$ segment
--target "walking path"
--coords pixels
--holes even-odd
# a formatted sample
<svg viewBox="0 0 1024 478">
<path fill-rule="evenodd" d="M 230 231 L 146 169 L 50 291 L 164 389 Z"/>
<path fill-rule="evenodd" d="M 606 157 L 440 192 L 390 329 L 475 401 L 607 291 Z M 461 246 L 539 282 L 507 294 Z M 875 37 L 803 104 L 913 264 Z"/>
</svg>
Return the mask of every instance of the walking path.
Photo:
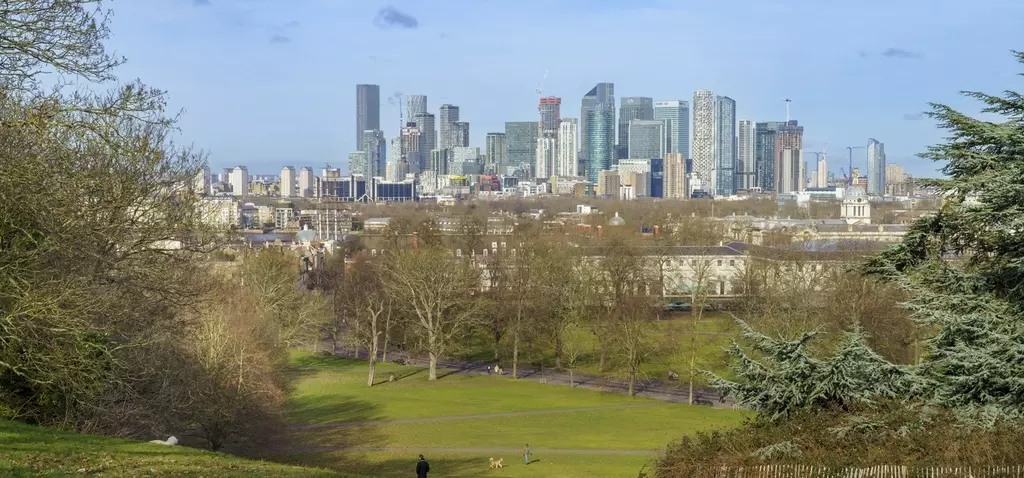
<svg viewBox="0 0 1024 478">
<path fill-rule="evenodd" d="M 412 453 L 441 453 L 445 452 L 454 453 L 507 453 L 520 454 L 523 450 L 519 448 L 465 448 L 461 447 L 445 448 L 396 447 L 291 447 L 278 450 L 275 453 L 314 453 L 337 452 L 389 452 L 394 451 Z M 531 454 L 538 453 L 553 455 L 554 454 L 597 455 L 655 455 L 660 452 L 653 450 L 623 450 L 601 449 L 548 449 L 534 448 Z"/>
<path fill-rule="evenodd" d="M 425 423 L 441 421 L 452 421 L 474 419 L 482 419 L 525 416 L 579 412 L 651 407 L 659 404 L 649 404 L 624 405 L 600 407 L 571 408 L 514 412 L 506 412 L 487 414 L 463 415 L 417 418 L 384 420 L 314 424 L 296 425 L 289 426 L 290 429 L 302 430 L 317 429 L 388 425 L 393 424 Z"/>
<path fill-rule="evenodd" d="M 635 385 L 635 396 L 677 403 L 689 403 L 689 391 L 679 382 L 673 382 L 679 385 L 672 386 L 670 382 L 659 380 L 637 381 Z M 592 375 L 574 374 L 574 386 L 592 390 L 624 394 L 628 393 L 628 382 Z M 438 361 L 439 378 L 452 374 L 485 375 L 492 363 L 471 362 L 462 360 L 442 359 Z M 519 379 L 566 386 L 570 386 L 570 377 L 569 373 L 521 365 L 519 369 Z M 737 408 L 732 400 L 727 399 L 723 400 L 719 393 L 712 389 L 694 388 L 694 400 L 708 402 L 717 408 Z M 393 359 L 399 358 L 409 365 L 424 367 L 429 365 L 428 360 L 414 357 L 396 350 L 389 350 L 387 355 Z M 339 349 L 335 354 L 341 357 L 353 358 L 353 354 Z M 359 350 L 359 358 L 364 360 L 368 358 L 364 350 Z M 503 369 L 503 376 L 510 377 L 510 370 Z"/>
</svg>

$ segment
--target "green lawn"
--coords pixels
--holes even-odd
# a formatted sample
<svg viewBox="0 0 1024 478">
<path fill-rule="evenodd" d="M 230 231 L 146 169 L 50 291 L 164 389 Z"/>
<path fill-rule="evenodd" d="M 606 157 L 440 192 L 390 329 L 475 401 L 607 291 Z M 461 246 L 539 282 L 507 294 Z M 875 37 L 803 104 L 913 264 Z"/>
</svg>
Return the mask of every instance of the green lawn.
<svg viewBox="0 0 1024 478">
<path fill-rule="evenodd" d="M 673 313 L 670 318 L 652 322 L 651 342 L 652 348 L 650 357 L 642 367 L 645 380 L 665 380 L 670 369 L 685 377 L 690 358 L 692 321 L 689 313 Z M 695 330 L 702 333 L 695 335 L 697 354 L 697 368 L 711 371 L 730 379 L 732 374 L 723 348 L 728 346 L 731 339 L 738 337 L 734 320 L 730 315 L 719 312 L 707 312 L 698 323 Z M 587 334 L 585 343 L 580 345 L 585 352 L 578 360 L 577 371 L 581 373 L 623 379 L 626 373 L 611 353 L 605 370 L 599 370 L 599 342 L 595 336 Z M 493 362 L 494 352 L 493 336 L 486 331 L 479 331 L 467 339 L 467 345 L 456 355 L 462 359 L 481 362 Z M 554 365 L 554 349 L 545 337 L 523 337 L 527 344 L 522 346 L 520 359 L 523 364 L 535 363 L 550 367 Z M 506 369 L 511 370 L 511 348 L 506 337 L 499 344 L 499 358 Z M 698 376 L 697 384 L 704 385 L 704 376 Z M 528 344 L 532 341 L 536 344 L 535 349 Z"/>
<path fill-rule="evenodd" d="M 290 463 L 315 465 L 367 476 L 407 476 L 419 453 L 426 453 L 437 476 L 635 476 L 654 456 L 641 453 L 659 451 L 670 441 L 692 431 L 735 426 L 743 420 L 742 412 L 670 403 L 494 376 L 452 374 L 431 383 L 422 368 L 382 364 L 378 369 L 378 386 L 366 387 L 366 363 L 296 352 L 291 359 L 297 365 L 295 386 L 289 406 L 291 421 L 296 424 L 346 424 L 350 426 L 307 429 L 294 431 L 295 445 L 327 449 L 322 453 L 300 453 L 274 456 Z M 526 442 L 534 449 L 536 462 L 524 467 L 519 451 Z M 490 472 L 487 467 L 488 457 L 505 458 L 506 468 Z M 412 423 L 355 424 L 359 422 L 413 419 Z M 599 454 L 606 449 L 640 454 Z M 523 413 L 515 416 L 473 417 L 481 415 Z M 385 382 L 390 373 L 401 378 L 394 382 Z M 588 451 L 593 454 L 575 454 L 573 450 Z M 399 450 L 371 450 L 381 448 L 403 448 Z"/>
<path fill-rule="evenodd" d="M 165 446 L 130 440 L 86 435 L 32 426 L 10 421 L 0 421 L 0 476 L 8 477 L 63 476 L 95 476 L 118 477 L 163 476 L 251 477 L 255 476 L 278 477 L 318 477 L 339 476 L 333 472 L 251 460 L 179 446 Z"/>
</svg>

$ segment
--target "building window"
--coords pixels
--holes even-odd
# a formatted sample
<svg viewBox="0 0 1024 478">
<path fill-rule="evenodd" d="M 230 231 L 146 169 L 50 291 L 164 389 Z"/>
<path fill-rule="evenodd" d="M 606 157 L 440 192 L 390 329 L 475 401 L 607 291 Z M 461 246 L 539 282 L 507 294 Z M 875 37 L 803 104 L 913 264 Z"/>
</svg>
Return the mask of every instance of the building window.
<svg viewBox="0 0 1024 478">
<path fill-rule="evenodd" d="M 456 256 L 458 257 L 462 257 L 462 251 L 461 249 L 457 249 L 456 252 Z"/>
<path fill-rule="evenodd" d="M 723 263 L 724 262 L 720 259 L 718 260 L 717 261 L 717 266 L 721 267 Z"/>
<path fill-rule="evenodd" d="M 729 266 L 731 267 L 735 266 L 735 260 L 729 260 Z"/>
<path fill-rule="evenodd" d="M 697 261 L 695 260 L 691 260 L 690 263 L 691 267 L 696 267 L 697 263 Z"/>
</svg>

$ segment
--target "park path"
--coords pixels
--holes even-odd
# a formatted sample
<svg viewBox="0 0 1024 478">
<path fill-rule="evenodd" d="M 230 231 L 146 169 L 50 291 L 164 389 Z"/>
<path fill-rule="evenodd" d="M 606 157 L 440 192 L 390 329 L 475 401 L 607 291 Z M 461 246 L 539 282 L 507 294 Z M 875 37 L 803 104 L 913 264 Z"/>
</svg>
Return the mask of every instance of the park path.
<svg viewBox="0 0 1024 478">
<path fill-rule="evenodd" d="M 301 430 L 336 428 L 340 428 L 397 424 L 426 423 L 433 422 L 512 417 L 581 412 L 624 409 L 649 407 L 661 405 L 656 403 L 624 405 L 598 407 L 568 408 L 560 409 L 494 413 L 488 414 L 460 415 L 401 419 L 349 422 L 324 423 L 320 424 L 290 425 L 288 429 Z"/>
<path fill-rule="evenodd" d="M 486 448 L 456 447 L 433 448 L 411 447 L 316 447 L 310 446 L 308 447 L 291 447 L 279 449 L 274 453 L 315 453 L 338 452 L 391 452 L 422 453 L 433 454 L 446 452 L 451 453 L 501 453 L 522 454 L 523 448 Z M 531 454 L 543 454 L 554 455 L 558 454 L 591 455 L 657 455 L 660 451 L 652 450 L 625 450 L 603 449 L 568 449 L 532 448 Z"/>
<path fill-rule="evenodd" d="M 689 391 L 678 381 L 676 387 L 663 380 L 638 381 L 635 385 L 635 396 L 675 403 L 689 403 Z M 572 382 L 575 387 L 604 392 L 628 394 L 628 382 L 604 377 L 576 373 Z M 452 359 L 442 359 L 438 361 L 439 378 L 452 374 L 477 375 L 488 375 L 487 370 L 494 362 L 474 362 Z M 564 386 L 570 386 L 570 373 L 529 366 L 519 367 L 519 379 Z M 716 390 L 704 388 L 694 388 L 694 399 L 710 403 L 717 408 L 739 408 L 734 401 L 722 398 Z M 398 350 L 388 350 L 388 357 L 399 358 L 409 365 L 425 367 L 429 364 L 427 359 L 411 356 Z M 354 358 L 352 350 L 335 349 L 335 355 L 347 358 Z M 358 358 L 366 360 L 368 357 L 365 350 L 359 350 Z M 331 350 L 334 345 L 327 343 L 327 349 Z M 509 376 L 506 372 L 503 376 Z"/>
</svg>

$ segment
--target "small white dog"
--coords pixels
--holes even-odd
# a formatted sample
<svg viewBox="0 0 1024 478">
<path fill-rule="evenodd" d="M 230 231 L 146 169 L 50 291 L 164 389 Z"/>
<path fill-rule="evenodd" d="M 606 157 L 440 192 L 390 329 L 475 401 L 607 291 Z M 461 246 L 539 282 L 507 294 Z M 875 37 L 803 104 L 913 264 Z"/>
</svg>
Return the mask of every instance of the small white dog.
<svg viewBox="0 0 1024 478">
<path fill-rule="evenodd" d="M 172 436 L 165 441 L 159 440 L 153 440 L 148 443 L 165 445 L 170 446 L 174 446 L 178 444 L 178 441 L 176 437 Z"/>
</svg>

